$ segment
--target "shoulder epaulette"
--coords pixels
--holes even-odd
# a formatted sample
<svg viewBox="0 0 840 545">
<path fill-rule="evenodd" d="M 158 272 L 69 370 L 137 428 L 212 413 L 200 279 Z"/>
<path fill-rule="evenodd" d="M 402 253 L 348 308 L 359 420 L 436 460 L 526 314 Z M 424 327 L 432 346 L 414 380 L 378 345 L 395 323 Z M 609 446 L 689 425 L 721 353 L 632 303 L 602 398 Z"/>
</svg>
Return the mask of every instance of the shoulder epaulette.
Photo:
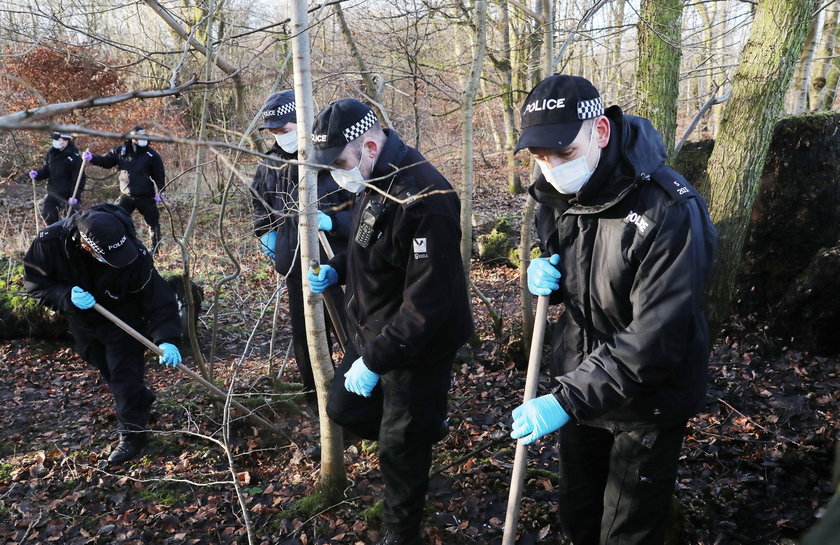
<svg viewBox="0 0 840 545">
<path fill-rule="evenodd" d="M 49 240 L 59 238 L 64 230 L 63 222 L 50 225 L 39 231 L 38 236 L 38 240 Z"/>
<path fill-rule="evenodd" d="M 661 165 L 649 178 L 665 190 L 671 197 L 674 201 L 683 201 L 697 196 L 697 192 L 694 188 L 683 176 L 673 169 L 665 165 Z"/>
</svg>

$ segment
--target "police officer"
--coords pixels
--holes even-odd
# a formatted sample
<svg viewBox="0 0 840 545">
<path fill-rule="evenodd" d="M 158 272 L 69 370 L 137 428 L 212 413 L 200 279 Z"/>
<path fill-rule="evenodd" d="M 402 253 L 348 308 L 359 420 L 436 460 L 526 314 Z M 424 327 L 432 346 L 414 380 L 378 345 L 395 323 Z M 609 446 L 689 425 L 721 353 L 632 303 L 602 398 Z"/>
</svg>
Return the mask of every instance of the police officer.
<svg viewBox="0 0 840 545">
<path fill-rule="evenodd" d="M 648 120 L 623 114 L 617 106 L 604 110 L 599 92 L 585 78 L 558 74 L 546 78 L 533 89 L 521 108 L 522 130 L 516 149 L 528 148 L 543 173 L 528 191 L 540 204 L 535 218 L 544 257 L 533 260 L 527 271 L 529 291 L 565 303 L 566 310 L 554 328 L 552 370 L 559 383 L 555 392 L 528 401 L 513 411 L 513 437 L 530 443 L 558 428 L 560 475 L 558 488 L 561 520 L 574 545 L 663 544 L 682 440 L 687 420 L 703 406 L 710 341 L 704 309 L 704 297 L 713 265 L 716 236 L 703 199 L 681 175 L 667 166 L 663 142 Z"/>
<path fill-rule="evenodd" d="M 51 136 L 52 146 L 46 155 L 44 166 L 37 170 L 29 171 L 30 178 L 34 180 L 48 179 L 46 188 L 47 194 L 41 204 L 40 209 L 41 215 L 47 225 L 54 223 L 66 212 L 68 208 L 77 209 L 81 194 L 85 188 L 86 177 L 83 173 L 75 195 L 76 184 L 83 161 L 73 141 L 73 136 L 68 133 L 53 132 Z"/>
<path fill-rule="evenodd" d="M 267 256 L 272 259 L 276 270 L 286 281 L 294 353 L 309 406 L 317 411 L 317 398 L 306 336 L 298 228 L 298 167 L 287 162 L 297 159 L 297 129 L 294 91 L 288 90 L 269 95 L 262 108 L 263 123 L 261 128 L 270 132 L 276 141 L 268 153 L 277 159 L 265 159 L 258 167 L 251 186 L 254 212 L 254 233 L 260 240 L 260 247 Z M 349 201 L 353 198 L 348 192 L 341 190 L 326 170 L 318 174 L 318 229 L 324 232 L 334 252 L 343 252 L 346 246 L 349 218 Z M 338 309 L 343 307 L 343 291 L 336 285 L 328 291 Z M 322 248 L 321 258 L 326 261 L 327 257 Z"/>
<path fill-rule="evenodd" d="M 356 194 L 351 211 L 351 236 L 346 253 L 337 256 L 316 275 L 310 270 L 308 276 L 312 291 L 317 293 L 334 284 L 346 284 L 347 315 L 355 350 L 349 350 L 331 386 L 327 412 L 332 420 L 361 437 L 379 441 L 380 463 L 384 481 L 384 520 L 386 533 L 379 545 L 420 545 L 420 529 L 431 461 L 432 445 L 446 435 L 447 396 L 455 353 L 474 331 L 460 252 L 459 200 L 448 181 L 416 150 L 404 144 L 395 131 L 382 129 L 372 108 L 350 98 L 334 101 L 319 114 L 313 127 L 314 163 L 333 166 L 332 176 L 340 186 Z"/>
<path fill-rule="evenodd" d="M 175 366 L 182 360 L 176 344 L 181 332 L 175 295 L 155 269 L 151 256 L 136 237 L 130 217 L 116 205 L 105 204 L 53 224 L 40 232 L 26 253 L 24 265 L 24 288 L 42 304 L 67 316 L 77 353 L 100 372 L 114 396 L 121 440 L 108 459 L 109 463 L 118 464 L 137 456 L 147 443 L 145 429 L 154 395 L 144 382 L 144 346 L 92 308 L 97 302 L 137 330 L 146 331 L 163 352 L 160 363 Z"/>
<path fill-rule="evenodd" d="M 108 169 L 117 167 L 119 171 L 120 196 L 115 202 L 130 214 L 136 209 L 141 213 L 149 227 L 153 254 L 161 241 L 160 216 L 157 205 L 164 201 L 165 171 L 162 159 L 156 150 L 152 149 L 147 139 L 143 138 L 147 131 L 141 126 L 136 126 L 131 130 L 134 136 L 102 156 L 92 154 L 89 150 L 85 150 L 82 155 L 84 159 L 94 165 Z"/>
</svg>

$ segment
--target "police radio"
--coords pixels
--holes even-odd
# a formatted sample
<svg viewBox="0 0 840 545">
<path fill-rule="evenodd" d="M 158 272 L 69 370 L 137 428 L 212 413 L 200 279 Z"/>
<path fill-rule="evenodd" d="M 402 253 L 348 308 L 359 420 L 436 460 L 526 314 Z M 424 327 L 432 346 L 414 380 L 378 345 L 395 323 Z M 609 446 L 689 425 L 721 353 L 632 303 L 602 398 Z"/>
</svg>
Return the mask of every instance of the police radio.
<svg viewBox="0 0 840 545">
<path fill-rule="evenodd" d="M 385 207 L 383 203 L 371 200 L 367 205 L 363 211 L 356 235 L 355 240 L 361 247 L 365 248 L 369 246 L 377 221 L 381 218 L 385 211 Z"/>
</svg>

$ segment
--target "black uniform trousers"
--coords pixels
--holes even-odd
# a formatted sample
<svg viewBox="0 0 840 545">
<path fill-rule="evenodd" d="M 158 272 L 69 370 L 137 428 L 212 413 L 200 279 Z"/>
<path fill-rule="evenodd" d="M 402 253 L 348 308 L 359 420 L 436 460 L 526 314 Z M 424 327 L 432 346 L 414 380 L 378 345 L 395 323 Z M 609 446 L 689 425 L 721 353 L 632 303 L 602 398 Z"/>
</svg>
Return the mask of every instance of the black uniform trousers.
<svg viewBox="0 0 840 545">
<path fill-rule="evenodd" d="M 309 352 L 306 333 L 305 314 L 305 302 L 302 287 L 302 278 L 295 274 L 290 274 L 286 279 L 287 294 L 289 306 L 293 350 L 303 386 L 307 392 L 306 397 L 311 407 L 317 410 L 317 395 L 315 391 L 315 384 Z M 343 292 L 339 286 L 331 286 L 325 294 L 333 299 L 336 308 L 343 310 L 344 306 Z M 333 325 L 328 316 L 326 322 L 328 340 L 335 327 L 346 327 L 342 324 Z"/>
<path fill-rule="evenodd" d="M 333 421 L 362 438 L 379 441 L 380 466 L 385 486 L 383 506 L 385 527 L 390 531 L 401 535 L 412 536 L 419 535 L 428 484 L 428 474 L 431 466 L 432 445 L 444 436 L 443 428 L 447 410 L 447 395 L 451 382 L 451 369 L 456 354 L 452 353 L 418 367 L 393 370 L 382 375 L 369 399 L 347 391 L 344 387 L 344 376 L 358 356 L 350 351 L 338 368 L 330 389 L 327 411 Z"/>
<path fill-rule="evenodd" d="M 75 347 L 78 354 L 101 373 L 113 395 L 116 403 L 116 411 L 121 431 L 143 430 L 148 421 L 150 407 L 155 398 L 153 391 L 147 387 L 144 381 L 144 362 L 145 347 L 128 334 L 109 322 L 88 323 L 75 319 L 70 319 L 70 328 L 75 340 Z M 93 309 L 83 312 L 95 312 Z"/>
<path fill-rule="evenodd" d="M 560 475 L 558 487 L 561 523 L 574 545 L 662 545 L 669 519 L 674 486 L 677 474 L 677 464 L 685 427 L 685 422 L 670 428 L 650 431 L 612 431 L 601 428 L 570 423 L 559 430 Z"/>
<path fill-rule="evenodd" d="M 136 208 L 145 220 L 150 229 L 152 241 L 152 248 L 156 249 L 157 244 L 160 240 L 161 234 L 159 219 L 160 215 L 157 204 L 152 196 L 136 197 L 124 194 L 121 194 L 114 203 L 123 208 L 130 216 Z"/>
<path fill-rule="evenodd" d="M 55 195 L 47 194 L 41 203 L 40 208 L 40 212 L 43 219 L 48 226 L 64 218 L 67 214 L 68 207 L 70 207 L 67 200 Z M 73 210 L 79 210 L 79 205 L 74 205 Z"/>
</svg>

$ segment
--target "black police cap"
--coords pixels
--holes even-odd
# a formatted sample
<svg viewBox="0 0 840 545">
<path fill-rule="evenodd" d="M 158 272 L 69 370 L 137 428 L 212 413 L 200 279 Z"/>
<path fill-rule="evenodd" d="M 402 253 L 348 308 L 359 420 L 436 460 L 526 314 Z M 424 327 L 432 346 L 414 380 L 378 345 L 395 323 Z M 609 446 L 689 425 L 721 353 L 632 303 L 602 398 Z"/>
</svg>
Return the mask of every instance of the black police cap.
<svg viewBox="0 0 840 545">
<path fill-rule="evenodd" d="M 603 115 L 604 111 L 602 100 L 596 88 L 587 79 L 577 76 L 555 74 L 543 80 L 531 91 L 520 109 L 521 117 L 521 132 L 515 148 L 515 152 L 527 147 L 541 147 L 557 149 L 569 146 L 574 140 L 579 132 L 584 120 L 591 119 Z"/>
<path fill-rule="evenodd" d="M 290 122 L 296 122 L 296 108 L 294 91 L 289 90 L 274 93 L 267 98 L 261 110 L 263 120 L 261 129 L 281 128 Z"/>
<path fill-rule="evenodd" d="M 92 210 L 84 213 L 78 219 L 77 225 L 82 241 L 110 265 L 117 268 L 124 267 L 132 263 L 139 255 L 136 247 L 122 222 L 110 213 Z"/>
<path fill-rule="evenodd" d="M 317 164 L 330 165 L 336 160 L 348 143 L 356 139 L 366 132 L 379 121 L 372 108 L 355 99 L 349 98 L 344 98 L 331 103 L 319 113 L 314 123 L 312 138 L 314 150 L 312 161 Z"/>
</svg>

